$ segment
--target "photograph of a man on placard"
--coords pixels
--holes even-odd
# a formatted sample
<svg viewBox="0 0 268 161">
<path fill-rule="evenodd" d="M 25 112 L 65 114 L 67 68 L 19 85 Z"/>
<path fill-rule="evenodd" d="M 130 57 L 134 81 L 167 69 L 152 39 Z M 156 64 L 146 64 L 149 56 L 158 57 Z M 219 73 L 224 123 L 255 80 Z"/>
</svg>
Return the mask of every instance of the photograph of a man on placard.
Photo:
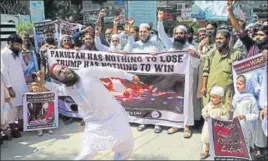
<svg viewBox="0 0 268 161">
<path fill-rule="evenodd" d="M 36 127 L 42 126 L 42 128 L 48 127 L 48 128 L 52 126 L 54 122 L 55 118 L 54 107 L 54 102 L 52 101 L 45 103 L 28 103 L 28 123 L 29 127 L 33 128 Z"/>
</svg>

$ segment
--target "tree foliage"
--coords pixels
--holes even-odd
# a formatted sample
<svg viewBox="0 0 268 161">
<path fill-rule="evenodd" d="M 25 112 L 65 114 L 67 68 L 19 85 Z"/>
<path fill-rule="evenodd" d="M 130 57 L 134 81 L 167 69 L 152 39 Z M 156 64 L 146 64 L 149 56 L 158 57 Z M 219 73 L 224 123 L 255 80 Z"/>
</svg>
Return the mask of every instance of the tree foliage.
<svg viewBox="0 0 268 161">
<path fill-rule="evenodd" d="M 33 27 L 34 27 L 32 23 L 30 22 L 23 22 L 25 23 L 21 23 L 17 25 L 16 24 L 16 29 L 19 34 L 21 34 L 23 31 L 29 34 L 29 35 L 33 35 Z"/>
</svg>

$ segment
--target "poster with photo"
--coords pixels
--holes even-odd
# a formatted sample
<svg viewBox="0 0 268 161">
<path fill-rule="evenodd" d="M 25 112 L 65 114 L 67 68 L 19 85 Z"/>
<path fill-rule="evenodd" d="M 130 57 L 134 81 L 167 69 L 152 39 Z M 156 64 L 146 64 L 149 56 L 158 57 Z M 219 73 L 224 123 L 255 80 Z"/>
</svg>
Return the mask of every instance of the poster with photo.
<svg viewBox="0 0 268 161">
<path fill-rule="evenodd" d="M 56 94 L 52 92 L 40 92 L 38 93 L 25 93 L 24 96 L 23 112 L 24 126 L 24 131 L 34 131 L 43 129 L 47 129 L 58 128 L 59 123 L 58 122 L 58 98 Z"/>
</svg>

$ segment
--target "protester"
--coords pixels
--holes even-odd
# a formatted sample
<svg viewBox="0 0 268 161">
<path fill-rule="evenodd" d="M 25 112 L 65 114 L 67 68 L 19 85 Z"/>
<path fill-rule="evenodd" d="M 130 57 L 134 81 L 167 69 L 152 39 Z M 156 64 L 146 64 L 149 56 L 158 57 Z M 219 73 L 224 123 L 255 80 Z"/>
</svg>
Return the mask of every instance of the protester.
<svg viewBox="0 0 268 161">
<path fill-rule="evenodd" d="M 198 51 L 199 55 L 207 55 L 208 52 L 215 47 L 216 34 L 217 28 L 218 26 L 216 22 L 207 22 L 205 29 L 206 29 L 206 38 L 201 41 L 199 45 Z"/>
<path fill-rule="evenodd" d="M 111 148 L 115 153 L 114 159 L 127 159 L 132 152 L 133 146 L 133 138 L 130 127 L 128 123 L 127 115 L 124 109 L 104 86 L 99 79 L 104 78 L 117 77 L 122 79 L 126 79 L 130 81 L 139 82 L 139 77 L 129 74 L 124 71 L 113 68 L 97 67 L 92 67 L 86 68 L 76 71 L 76 72 L 63 66 L 54 64 L 50 69 L 50 73 L 52 77 L 63 84 L 63 86 L 47 82 L 46 85 L 51 90 L 57 90 L 58 95 L 66 94 L 70 96 L 78 103 L 79 113 L 83 118 L 86 123 L 83 139 L 83 148 L 76 160 L 83 160 L 87 159 L 92 160 L 98 151 L 106 150 Z M 43 74 L 39 73 L 40 80 L 44 81 Z"/>
<path fill-rule="evenodd" d="M 210 156 L 209 151 L 210 147 L 209 146 L 209 136 L 208 119 L 211 118 L 222 120 L 228 120 L 229 118 L 229 112 L 226 107 L 222 104 L 222 100 L 224 96 L 224 90 L 222 87 L 218 86 L 214 86 L 210 92 L 210 101 L 202 110 L 202 115 L 205 120 L 202 131 L 201 138 L 203 145 L 204 149 L 204 153 L 201 153 L 201 159 L 205 159 L 209 157 Z"/>
<path fill-rule="evenodd" d="M 1 105 L 1 118 L 0 135 L 0 146 L 3 142 L 3 140 L 10 140 L 11 137 L 13 137 L 6 132 L 10 129 L 10 128 L 8 124 L 8 115 L 7 111 L 8 105 L 6 104 L 10 104 L 10 98 L 9 93 L 4 83 L 4 77 L 2 73 L 1 74 Z"/>
<path fill-rule="evenodd" d="M 40 69 L 45 72 L 46 76 L 46 79 L 49 80 L 48 75 L 48 61 L 47 50 L 50 49 L 57 49 L 57 45 L 58 45 L 54 38 L 54 34 L 53 30 L 49 29 L 45 29 L 47 30 L 44 30 L 44 34 L 45 40 L 46 43 L 42 46 L 41 45 L 40 52 Z"/>
<path fill-rule="evenodd" d="M 92 27 L 90 26 L 88 26 L 85 28 L 80 32 L 78 32 L 72 36 L 72 38 L 76 45 L 77 43 L 79 42 L 79 38 L 82 37 L 82 46 L 77 45 L 75 49 L 86 50 L 96 51 L 97 50 L 95 46 L 94 39 L 94 31 Z"/>
<path fill-rule="evenodd" d="M 111 41 L 112 29 L 111 28 L 107 28 L 105 32 L 105 37 L 106 41 L 110 43 Z"/>
<path fill-rule="evenodd" d="M 8 46 L 1 50 L 1 72 L 3 75 L 4 79 L 4 83 L 8 90 L 11 98 L 11 106 L 8 111 L 9 115 L 8 117 L 8 121 L 12 131 L 12 136 L 15 137 L 20 137 L 20 133 L 18 131 L 16 127 L 15 121 L 18 119 L 19 130 L 22 131 L 23 129 L 23 100 L 22 98 L 24 94 L 28 91 L 28 89 L 24 75 L 24 72 L 26 68 L 26 66 L 23 60 L 21 53 L 20 54 L 22 42 L 21 38 L 17 35 L 11 35 L 8 39 Z"/>
<path fill-rule="evenodd" d="M 192 106 L 196 106 L 197 101 L 194 101 L 196 97 L 194 96 L 196 93 L 197 87 L 195 81 L 197 81 L 196 76 L 197 78 L 197 68 L 199 64 L 199 60 L 195 58 L 199 57 L 198 56 L 196 50 L 193 45 L 189 44 L 186 37 L 187 32 L 187 28 L 185 26 L 181 25 L 178 26 L 174 28 L 173 33 L 173 41 L 167 36 L 164 30 L 163 22 L 164 18 L 164 12 L 159 10 L 158 15 L 158 24 L 157 28 L 159 35 L 160 40 L 162 41 L 168 51 L 185 51 L 190 55 L 191 63 L 191 67 L 188 74 L 189 74 L 192 79 L 189 79 L 194 82 L 189 82 L 191 87 L 193 87 L 188 91 L 193 91 L 189 99 L 190 99 L 191 104 L 193 104 L 186 108 L 188 108 L 188 116 L 185 117 L 184 138 L 189 138 L 192 136 L 192 132 L 189 127 L 194 125 L 194 107 Z M 175 127 L 173 127 L 168 130 L 168 134 L 172 134 L 178 131 L 179 129 Z M 177 78 L 173 78 L 179 83 L 180 82 L 185 82 L 184 78 L 178 77 Z M 198 113 L 201 113 L 201 109 L 197 107 L 200 112 Z M 183 83 L 183 87 L 184 87 L 184 83 Z M 184 92 L 184 88 L 183 89 Z"/>
<path fill-rule="evenodd" d="M 30 41 L 30 37 L 28 33 L 24 32 L 23 31 L 20 35 L 23 43 L 22 44 L 22 54 L 26 67 L 27 67 L 24 74 L 25 74 L 26 83 L 29 84 L 33 82 L 32 78 L 32 74 L 40 69 L 40 58 L 39 54 L 37 54 L 35 49 L 31 43 Z"/>
<path fill-rule="evenodd" d="M 229 48 L 230 35 L 229 31 L 225 30 L 219 30 L 218 32 L 217 30 L 216 41 L 216 50 L 212 50 L 208 53 L 209 57 L 205 60 L 205 62 L 203 70 L 203 86 L 201 91 L 203 94 L 203 104 L 206 105 L 209 101 L 209 96 L 208 94 L 213 86 L 216 85 L 222 86 L 225 90 L 225 94 L 223 102 L 226 106 L 228 103 L 229 99 L 233 94 L 233 87 L 232 62 L 240 60 L 243 58 L 242 53 L 238 51 L 235 51 Z"/>
<path fill-rule="evenodd" d="M 254 125 L 258 118 L 258 106 L 255 97 L 247 91 L 247 81 L 245 75 L 241 75 L 237 77 L 236 82 L 236 86 L 237 92 L 234 96 L 232 101 L 233 111 L 233 118 L 238 118 L 240 122 L 245 139 L 247 147 L 250 151 L 253 151 L 255 141 L 256 133 L 254 130 Z"/>
<path fill-rule="evenodd" d="M 258 54 L 263 52 L 264 53 L 266 52 L 267 54 L 268 43 L 267 45 L 268 35 L 268 27 L 266 26 L 260 26 L 254 29 L 256 31 L 252 31 L 252 33 L 247 33 L 239 23 L 236 19 L 233 12 L 232 4 L 229 0 L 227 3 L 228 9 L 228 14 L 232 24 L 233 28 L 235 28 L 236 32 L 238 32 L 239 36 L 240 39 L 246 48 L 247 50 L 247 57 L 250 57 Z M 253 33 L 255 36 L 255 41 L 254 38 Z"/>
<path fill-rule="evenodd" d="M 60 40 L 60 47 L 64 49 L 73 49 L 74 47 L 72 40 L 72 37 L 68 35 L 62 35 L 61 39 Z"/>
<path fill-rule="evenodd" d="M 122 46 L 121 39 L 119 35 L 117 34 L 113 34 L 111 37 L 110 47 L 108 47 L 102 44 L 100 38 L 101 27 L 98 27 L 98 29 L 95 33 L 95 41 L 96 47 L 98 51 L 112 52 L 123 53 L 127 53 L 127 50 L 129 49 L 124 49 Z M 130 35 L 130 29 L 134 21 L 129 21 L 128 23 L 127 21 L 128 27 L 126 30 L 127 30 L 127 34 Z M 129 39 L 128 37 L 128 44 L 132 44 L 134 43 L 134 39 L 130 37 Z"/>
<path fill-rule="evenodd" d="M 135 38 L 135 41 L 138 41 L 139 39 L 139 27 L 135 26 L 131 26 L 130 31 L 131 35 Z"/>
<path fill-rule="evenodd" d="M 134 44 L 128 44 L 127 46 L 129 45 L 129 47 L 126 47 L 129 51 L 131 53 L 149 53 L 154 54 L 162 52 L 166 51 L 165 50 L 161 42 L 157 41 L 154 41 L 150 40 L 151 36 L 150 32 L 151 33 L 149 24 L 143 23 L 139 25 L 139 38 L 140 40 L 133 43 Z"/>
<path fill-rule="evenodd" d="M 201 28 L 199 29 L 198 30 L 198 43 L 200 43 L 204 38 L 205 40 L 206 33 L 206 29 L 205 28 Z"/>
</svg>

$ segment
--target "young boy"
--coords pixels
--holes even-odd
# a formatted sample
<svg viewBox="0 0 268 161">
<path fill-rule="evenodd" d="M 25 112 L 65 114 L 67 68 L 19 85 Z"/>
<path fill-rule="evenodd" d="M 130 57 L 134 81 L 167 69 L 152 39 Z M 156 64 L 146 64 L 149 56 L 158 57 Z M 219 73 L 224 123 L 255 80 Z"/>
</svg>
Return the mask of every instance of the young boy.
<svg viewBox="0 0 268 161">
<path fill-rule="evenodd" d="M 245 139 L 247 146 L 248 149 L 252 151 L 250 147 L 254 148 L 255 137 L 254 126 L 258 118 L 258 114 L 259 112 L 257 102 L 254 96 L 246 91 L 246 77 L 243 75 L 241 75 L 237 77 L 236 82 L 236 86 L 237 92 L 234 96 L 232 101 L 233 111 L 233 118 L 238 118 L 240 121 L 241 126 Z"/>
<path fill-rule="evenodd" d="M 202 116 L 204 117 L 205 121 L 202 131 L 201 138 L 205 152 L 203 153 L 201 153 L 201 159 L 205 159 L 209 157 L 209 143 L 208 124 L 208 118 L 221 119 L 228 120 L 229 118 L 229 112 L 227 107 L 226 109 L 222 103 L 222 102 L 224 95 L 224 90 L 222 87 L 218 86 L 214 86 L 210 92 L 210 101 L 202 110 Z"/>
</svg>

